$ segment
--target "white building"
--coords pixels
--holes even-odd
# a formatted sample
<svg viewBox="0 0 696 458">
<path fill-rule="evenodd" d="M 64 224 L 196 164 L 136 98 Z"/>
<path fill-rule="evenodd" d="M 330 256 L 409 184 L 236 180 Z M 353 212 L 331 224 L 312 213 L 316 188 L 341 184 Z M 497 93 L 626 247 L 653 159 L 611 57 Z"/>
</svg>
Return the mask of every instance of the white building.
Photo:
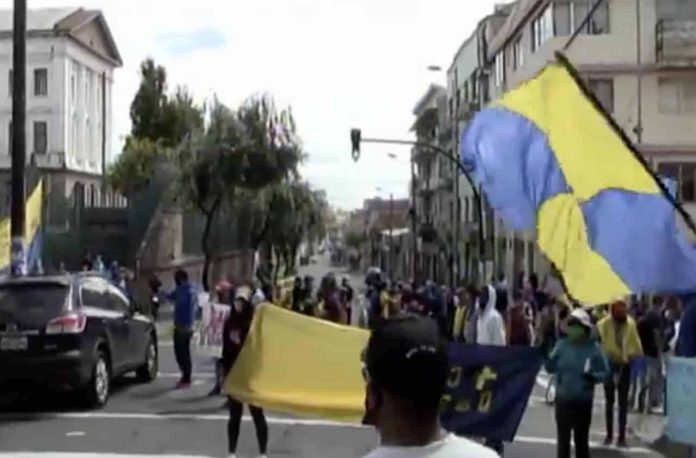
<svg viewBox="0 0 696 458">
<path fill-rule="evenodd" d="M 636 145 L 638 149 L 660 173 L 678 179 L 678 198 L 689 208 L 696 209 L 696 2 L 692 0 L 605 0 L 570 48 L 567 54 L 605 108 Z M 490 74 L 489 89 L 492 99 L 532 77 L 552 59 L 555 51 L 562 49 L 574 30 L 580 26 L 594 0 L 519 0 L 497 35 L 490 42 L 486 58 Z M 527 248 L 534 234 L 513 234 L 496 223 L 496 234 L 501 244 L 495 255 L 496 266 L 505 266 L 508 275 L 539 269 L 541 259 Z"/>
<path fill-rule="evenodd" d="M 27 18 L 27 162 L 34 165 L 44 173 L 49 191 L 70 197 L 76 184 L 84 185 L 88 195 L 96 196 L 99 191 L 104 164 L 111 150 L 113 73 L 123 62 L 101 11 L 78 8 L 29 10 Z M 3 181 L 0 192 L 7 195 L 0 199 L 0 204 L 9 205 L 9 171 L 11 164 L 12 50 L 12 10 L 0 10 L 0 177 Z"/>
</svg>

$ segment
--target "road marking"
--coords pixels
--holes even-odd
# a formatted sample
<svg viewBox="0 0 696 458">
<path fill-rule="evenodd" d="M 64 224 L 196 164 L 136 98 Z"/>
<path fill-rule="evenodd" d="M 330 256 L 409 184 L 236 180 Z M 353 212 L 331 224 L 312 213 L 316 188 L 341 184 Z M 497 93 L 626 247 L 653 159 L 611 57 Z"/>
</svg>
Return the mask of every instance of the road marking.
<svg viewBox="0 0 696 458">
<path fill-rule="evenodd" d="M 215 378 L 215 374 L 213 373 L 201 372 L 203 373 L 193 373 L 192 376 L 193 379 L 210 379 Z M 174 373 L 160 372 L 158 374 L 158 378 L 171 378 L 180 379 L 182 374 L 178 373 Z"/>
<path fill-rule="evenodd" d="M 70 431 L 72 432 L 68 432 L 64 435 L 67 437 L 82 437 L 86 435 L 87 434 L 83 431 Z"/>
<path fill-rule="evenodd" d="M 0 419 L 19 419 L 30 418 L 53 419 L 68 419 L 79 420 L 83 419 L 98 420 L 147 420 L 170 421 L 227 421 L 229 415 L 217 414 L 167 414 L 145 413 L 115 412 L 68 412 L 64 413 L 22 414 L 5 413 L 0 415 Z M 267 423 L 272 425 L 289 426 L 328 427 L 358 429 L 371 429 L 372 427 L 356 423 L 343 423 L 335 421 L 306 418 L 266 417 Z M 556 445 L 556 439 L 547 437 L 525 436 L 517 436 L 514 442 L 524 444 Z M 624 450 L 630 453 L 647 454 L 654 453 L 650 449 L 642 447 L 630 447 Z M 598 442 L 591 442 L 590 446 L 595 449 L 614 450 L 615 448 L 605 446 Z M 250 415 L 244 415 L 241 420 L 247 423 L 253 421 Z M 0 457 L 6 456 L 0 453 Z"/>
</svg>

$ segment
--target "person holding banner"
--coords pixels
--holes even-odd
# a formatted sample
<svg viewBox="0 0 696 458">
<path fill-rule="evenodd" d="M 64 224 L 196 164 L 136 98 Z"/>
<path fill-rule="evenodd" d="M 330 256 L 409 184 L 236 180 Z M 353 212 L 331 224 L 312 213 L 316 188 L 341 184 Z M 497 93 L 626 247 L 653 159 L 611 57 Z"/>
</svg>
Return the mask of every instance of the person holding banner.
<svg viewBox="0 0 696 458">
<path fill-rule="evenodd" d="M 252 303 L 252 290 L 246 286 L 239 286 L 236 291 L 233 306 L 223 328 L 223 350 L 222 361 L 225 374 L 229 374 L 241 350 L 252 323 L 255 307 Z M 229 458 L 235 458 L 243 410 L 243 404 L 229 395 L 228 397 L 229 416 L 227 428 Z M 255 426 L 258 444 L 261 458 L 266 456 L 268 441 L 268 427 L 263 410 L 259 407 L 248 405 Z"/>
<path fill-rule="evenodd" d="M 545 364 L 546 370 L 551 374 L 556 374 L 557 388 L 555 411 L 557 430 L 557 458 L 570 458 L 571 444 L 571 433 L 575 444 L 576 458 L 589 458 L 589 434 L 592 417 L 595 385 L 604 381 L 609 374 L 609 367 L 599 344 L 593 335 L 593 326 L 589 314 L 581 309 L 576 309 L 570 315 L 566 329 L 567 336 L 556 344 Z"/>
<path fill-rule="evenodd" d="M 437 323 L 433 319 L 412 315 L 402 315 L 379 322 L 371 333 L 364 356 L 363 375 L 367 384 L 364 423 L 374 425 L 379 432 L 381 445 L 363 458 L 495 458 L 496 454 L 491 450 L 472 441 L 443 432 L 439 417 L 440 400 L 445 389 L 449 372 L 447 348 Z"/>
</svg>

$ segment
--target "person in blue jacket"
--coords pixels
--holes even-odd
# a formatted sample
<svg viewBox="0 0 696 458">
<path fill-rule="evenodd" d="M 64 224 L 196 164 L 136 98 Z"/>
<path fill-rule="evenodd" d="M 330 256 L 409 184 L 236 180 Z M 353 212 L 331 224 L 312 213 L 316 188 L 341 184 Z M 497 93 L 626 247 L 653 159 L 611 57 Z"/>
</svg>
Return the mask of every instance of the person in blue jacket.
<svg viewBox="0 0 696 458">
<path fill-rule="evenodd" d="M 555 413 L 557 428 L 557 458 L 570 458 L 570 448 L 571 433 L 574 438 L 576 458 L 589 458 L 589 434 L 592 417 L 592 411 L 595 385 L 602 382 L 609 374 L 609 366 L 593 331 L 593 326 L 589 314 L 581 309 L 576 309 L 570 315 L 567 326 L 566 336 L 559 341 L 552 351 L 545 365 L 548 372 L 556 375 L 557 384 Z"/>
<path fill-rule="evenodd" d="M 177 384 L 177 388 L 182 389 L 191 387 L 192 366 L 190 345 L 193 334 L 193 329 L 196 316 L 197 304 L 197 295 L 196 288 L 189 282 L 189 278 L 186 271 L 179 269 L 174 274 L 174 278 L 176 286 L 173 291 L 165 295 L 166 299 L 174 304 L 174 331 L 173 338 L 175 358 L 182 375 Z"/>
</svg>

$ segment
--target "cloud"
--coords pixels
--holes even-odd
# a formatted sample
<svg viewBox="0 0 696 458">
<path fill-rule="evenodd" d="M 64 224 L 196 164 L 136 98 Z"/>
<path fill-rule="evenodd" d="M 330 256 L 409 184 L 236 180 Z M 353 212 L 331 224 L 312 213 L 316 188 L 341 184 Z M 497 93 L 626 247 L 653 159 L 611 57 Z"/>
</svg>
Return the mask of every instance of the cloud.
<svg viewBox="0 0 696 458">
<path fill-rule="evenodd" d="M 114 141 L 130 132 L 129 106 L 139 83 L 138 65 L 149 55 L 166 67 L 170 86 L 186 85 L 200 101 L 216 94 L 225 104 L 234 107 L 252 93 L 271 92 L 280 104 L 291 104 L 309 158 L 301 170 L 314 186 L 324 188 L 331 201 L 344 208 L 361 206 L 364 198 L 376 195 L 376 186 L 400 196 L 406 196 L 410 177 L 409 148 L 365 145 L 359 163 L 351 161 L 349 130 L 360 126 L 365 137 L 409 139 L 413 107 L 431 82 L 445 83 L 445 75 L 426 71 L 429 65 L 449 66 L 456 51 L 484 15 L 492 12 L 495 0 L 264 0 L 242 1 L 200 0 L 80 0 L 81 6 L 103 10 L 124 60 L 124 67 L 116 72 L 114 91 Z M 32 0 L 31 7 L 63 6 L 66 0 Z M 0 0 L 0 7 L 12 8 L 12 0 Z M 388 153 L 399 155 L 398 162 L 388 158 Z"/>
<path fill-rule="evenodd" d="M 167 33 L 160 35 L 159 40 L 171 55 L 176 56 L 186 55 L 198 50 L 213 49 L 224 47 L 226 43 L 226 37 L 219 31 L 212 28 L 204 28 L 188 32 L 174 33 Z"/>
</svg>

